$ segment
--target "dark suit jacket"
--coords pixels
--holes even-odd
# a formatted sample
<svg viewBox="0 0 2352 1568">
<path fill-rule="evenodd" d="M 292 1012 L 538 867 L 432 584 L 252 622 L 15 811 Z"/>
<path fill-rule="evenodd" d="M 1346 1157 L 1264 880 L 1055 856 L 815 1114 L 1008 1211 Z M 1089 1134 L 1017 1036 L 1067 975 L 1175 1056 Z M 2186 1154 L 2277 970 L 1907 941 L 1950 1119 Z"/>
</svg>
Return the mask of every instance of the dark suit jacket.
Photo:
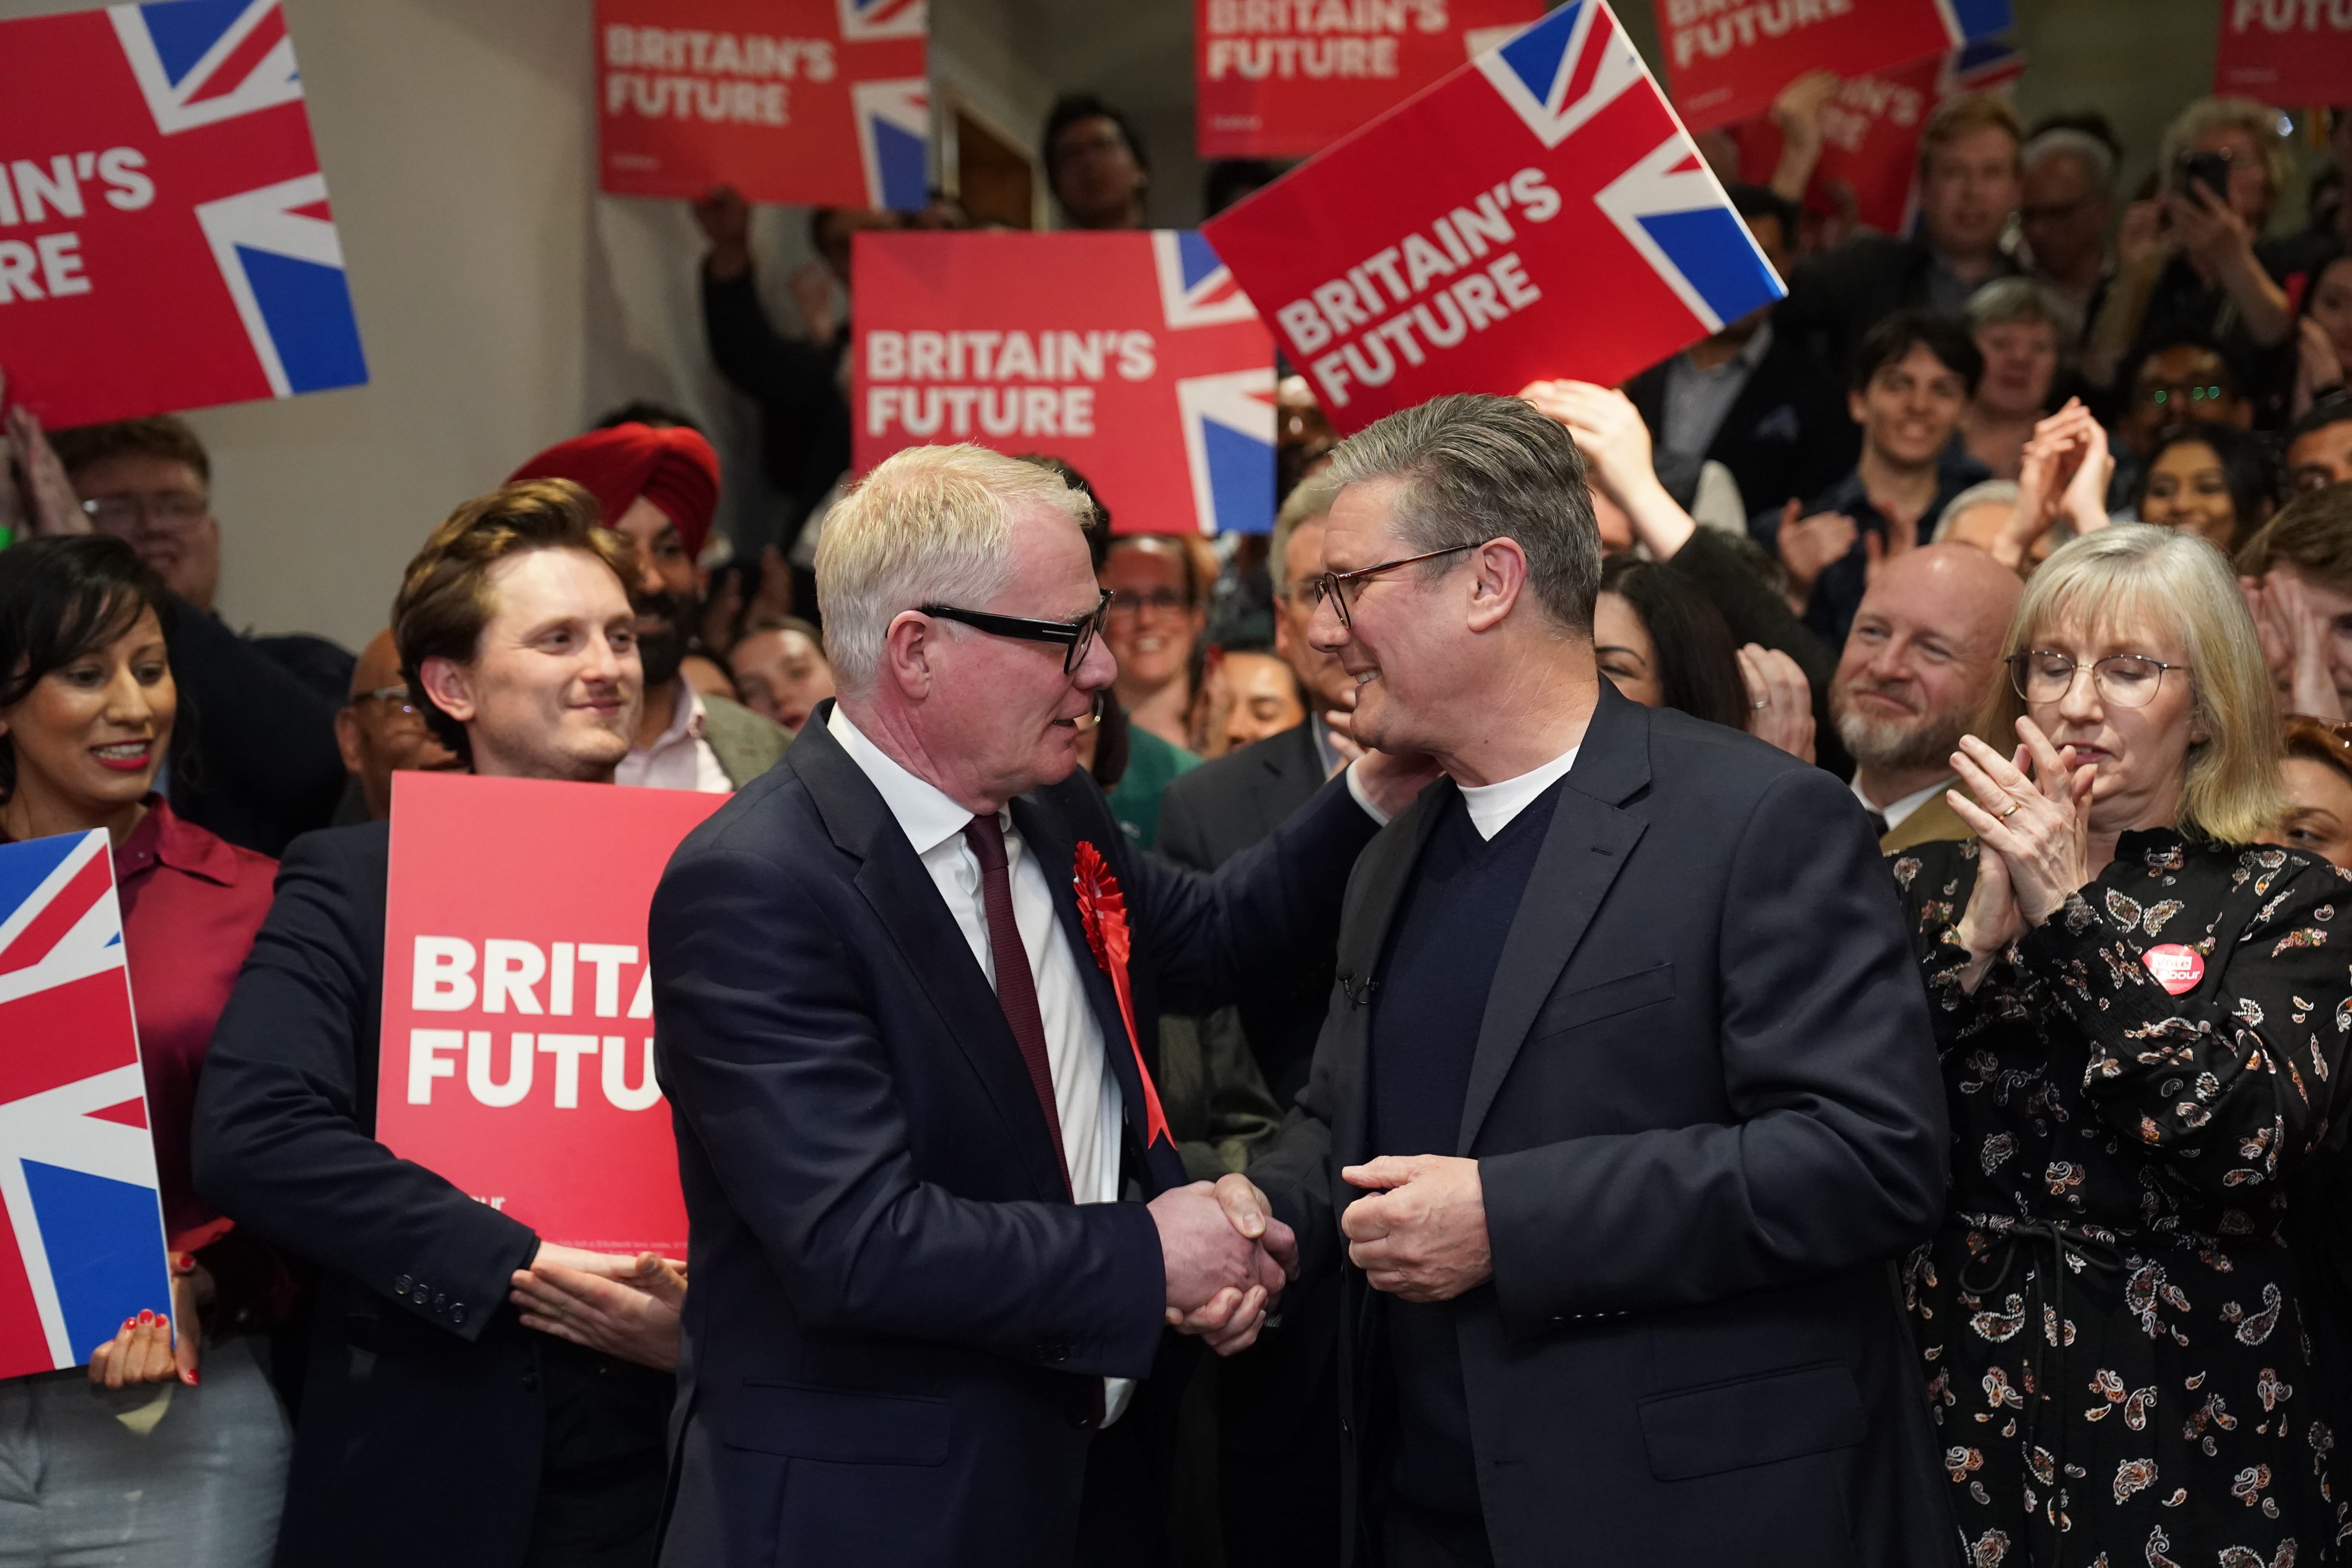
<svg viewBox="0 0 2352 1568">
<path fill-rule="evenodd" d="M 292 844 L 279 868 L 277 896 L 215 1033 L 203 1069 L 193 1132 L 195 1186 L 241 1226 L 320 1267 L 278 1562 L 287 1567 L 415 1568 L 417 1563 L 510 1568 L 523 1560 L 538 1494 L 545 1426 L 542 1353 L 574 1354 L 522 1328 L 507 1300 L 509 1275 L 536 1254 L 534 1232 L 374 1142 L 389 825 L 373 823 L 310 834 Z M 645 1443 L 657 1443 L 667 1378 L 598 1356 L 613 1377 L 644 1396 Z"/>
<path fill-rule="evenodd" d="M 1705 457 L 1724 464 L 1738 483 L 1744 506 L 1751 512 L 1819 493 L 1852 467 L 1859 456 L 1859 432 L 1848 413 L 1842 374 L 1820 356 L 1811 341 L 1776 323 L 1771 342 L 1725 417 Z M 1625 384 L 1624 390 L 1655 440 L 1664 438 L 1664 404 L 1671 360 L 1648 368 Z"/>
<path fill-rule="evenodd" d="M 176 598 L 165 640 L 183 709 L 172 756 L 169 795 L 175 813 L 240 847 L 278 858 L 294 837 L 329 825 L 342 796 L 346 777 L 332 726 L 341 694 L 330 701 L 322 693 L 336 648 L 318 638 L 243 638 L 213 616 Z M 342 655 L 341 687 L 348 689 L 350 655 Z"/>
<path fill-rule="evenodd" d="M 661 1560 L 670 1568 L 833 1563 L 1051 1565 L 1072 1558 L 1099 1376 L 1145 1377 L 1162 1352 L 1164 1275 L 1154 1224 L 1139 1202 L 1073 1206 L 1018 1047 L 987 978 L 882 797 L 827 730 L 822 704 L 779 766 L 737 795 L 685 840 L 664 876 L 649 922 L 660 1079 L 674 1110 L 692 1241 L 669 1520 Z M 1015 826 L 1044 864 L 1126 1104 L 1130 1192 L 1149 1197 L 1185 1180 L 1172 1145 L 1142 1146 L 1142 1089 L 1111 984 L 1090 960 L 1070 882 L 1077 844 L 1096 845 L 1124 890 L 1135 944 L 1129 965 L 1136 1029 L 1155 1055 L 1160 1009 L 1204 1014 L 1334 939 L 1344 878 L 1375 826 L 1339 784 L 1218 879 L 1199 878 L 1133 850 L 1084 773 L 1013 803 Z"/>
<path fill-rule="evenodd" d="M 852 428 L 849 408 L 837 373 L 851 335 L 845 321 L 831 344 L 818 344 L 777 332 L 760 297 L 753 270 L 724 282 L 712 280 L 706 268 L 700 282 L 707 345 L 720 374 L 761 406 L 762 466 L 769 481 L 787 499 L 790 510 L 779 543 L 789 550 L 803 521 L 850 464 Z"/>
<path fill-rule="evenodd" d="M 1212 872 L 1267 837 L 1317 793 L 1326 781 L 1309 721 L 1183 773 L 1170 784 L 1161 797 L 1157 851 L 1194 870 Z M 1306 1082 L 1329 991 L 1332 971 L 1330 954 L 1318 954 L 1287 979 L 1267 984 L 1241 1012 L 1242 1027 L 1276 1104 L 1287 1106 Z"/>
<path fill-rule="evenodd" d="M 1624 700 L 1603 680 L 1598 709 L 1564 785 L 1485 1005 L 1456 1153 L 1478 1159 L 1492 1251 L 1493 1286 L 1464 1299 L 1457 1333 L 1486 1525 L 1500 1568 L 1559 1563 L 1567 1542 L 1580 1568 L 1720 1562 L 1811 1568 L 1953 1563 L 1956 1535 L 1890 1260 L 1933 1232 L 1943 1205 L 1947 1121 L 1926 1004 L 1892 891 L 1859 807 L 1837 780 L 1736 731 Z M 1369 1157 L 1366 1056 L 1384 944 L 1423 844 L 1457 792 L 1443 781 L 1387 827 L 1361 859 L 1349 889 L 1335 996 L 1309 1089 L 1278 1148 L 1251 1171 L 1300 1235 L 1307 1268 L 1343 1268 L 1342 1374 L 1358 1559 L 1363 1506 L 1384 1489 L 1387 1438 L 1367 1379 L 1380 1313 L 1337 1228 L 1337 1212 L 1357 1195 L 1337 1171 Z"/>
</svg>

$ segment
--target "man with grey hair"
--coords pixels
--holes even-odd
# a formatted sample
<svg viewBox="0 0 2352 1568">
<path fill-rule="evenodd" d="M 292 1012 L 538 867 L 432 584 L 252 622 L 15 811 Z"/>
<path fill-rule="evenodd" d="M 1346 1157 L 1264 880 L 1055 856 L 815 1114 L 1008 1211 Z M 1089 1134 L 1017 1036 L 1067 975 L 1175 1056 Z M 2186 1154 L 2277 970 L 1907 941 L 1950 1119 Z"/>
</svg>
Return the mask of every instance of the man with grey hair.
<svg viewBox="0 0 2352 1568">
<path fill-rule="evenodd" d="M 1181 1357 L 1171 1327 L 1229 1354 L 1252 1343 L 1296 1257 L 1294 1237 L 1245 1178 L 1188 1184 L 1152 1082 L 1160 1010 L 1204 1015 L 1286 974 L 1332 941 L 1344 882 L 1359 849 L 1433 774 L 1424 758 L 1365 757 L 1250 855 L 1209 879 L 1133 852 L 1076 753 L 1079 731 L 1116 677 L 1083 526 L 1090 504 L 1052 470 L 971 447 L 914 447 L 884 462 L 830 513 L 815 566 L 839 700 L 814 710 L 783 763 L 734 797 L 679 847 L 662 880 L 649 921 L 659 1072 L 673 1110 L 692 1240 L 666 1568 L 761 1563 L 1110 1564 L 1158 1538 L 1157 1479 L 1172 1403 L 1137 1384 Z"/>
<path fill-rule="evenodd" d="M 2075 338 L 2061 346 L 2070 350 L 2079 347 L 2081 333 L 2098 313 L 2115 265 L 2108 239 L 2114 226 L 2115 156 L 2106 144 L 2084 131 L 2063 127 L 2042 132 L 2028 142 L 2021 152 L 2022 178 L 2020 218 L 2034 276 L 2060 292 L 2074 309 Z"/>
<path fill-rule="evenodd" d="M 1561 426 L 1516 398 L 1452 395 L 1391 416 L 1339 447 L 1313 636 L 1359 682 L 1353 732 L 1365 746 L 1433 755 L 1449 776 L 1384 828 L 1358 866 L 1339 937 L 1338 980 L 1308 1090 L 1255 1176 L 1300 1237 L 1303 1279 L 1339 1268 L 1350 1561 L 1412 1568 L 1433 1564 L 1949 1563 L 1955 1533 L 1889 1263 L 1931 1233 L 1943 1209 L 1947 1119 L 1925 1000 L 1888 879 L 1856 802 L 1833 777 L 1738 731 L 1623 699 L 1598 673 L 1591 633 L 1601 552 L 1580 456 Z"/>
</svg>

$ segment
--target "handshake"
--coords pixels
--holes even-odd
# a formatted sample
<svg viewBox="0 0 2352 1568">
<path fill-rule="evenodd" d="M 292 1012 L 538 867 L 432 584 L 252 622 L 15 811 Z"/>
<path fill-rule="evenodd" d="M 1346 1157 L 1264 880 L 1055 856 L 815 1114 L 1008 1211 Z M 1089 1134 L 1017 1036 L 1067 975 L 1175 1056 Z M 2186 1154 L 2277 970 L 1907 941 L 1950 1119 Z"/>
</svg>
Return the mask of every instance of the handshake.
<svg viewBox="0 0 2352 1568">
<path fill-rule="evenodd" d="M 1244 1177 L 1235 1173 L 1213 1184 L 1200 1181 L 1162 1194 L 1147 1205 L 1159 1234 L 1164 1266 L 1167 1322 L 1182 1332 L 1199 1337 L 1222 1357 L 1234 1354 L 1254 1343 L 1270 1308 L 1298 1268 L 1297 1241 L 1290 1226 L 1273 1217 L 1265 1195 Z"/>
</svg>

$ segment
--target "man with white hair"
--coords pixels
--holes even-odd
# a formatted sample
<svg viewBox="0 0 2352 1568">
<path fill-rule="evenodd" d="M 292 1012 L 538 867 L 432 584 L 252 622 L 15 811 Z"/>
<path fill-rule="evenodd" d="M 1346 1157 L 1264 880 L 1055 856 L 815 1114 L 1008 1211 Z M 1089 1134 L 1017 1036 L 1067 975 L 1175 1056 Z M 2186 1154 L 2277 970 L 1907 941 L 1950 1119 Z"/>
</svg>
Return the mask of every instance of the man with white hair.
<svg viewBox="0 0 2352 1568">
<path fill-rule="evenodd" d="M 2075 307 L 2077 334 L 2098 314 L 2115 263 L 2108 238 L 2113 228 L 2116 158 L 2105 143 L 2084 131 L 2062 126 L 2033 136 L 2021 150 L 2022 181 L 2019 216 L 2032 260 L 2032 274 L 2055 289 Z"/>
<path fill-rule="evenodd" d="M 1345 879 L 1361 846 L 1433 776 L 1425 759 L 1363 757 L 1256 848 L 1209 878 L 1134 853 L 1077 757 L 1079 732 L 1116 676 L 1083 524 L 1091 504 L 1051 470 L 970 447 L 914 447 L 883 463 L 828 516 L 816 569 L 838 699 L 813 713 L 785 761 L 711 816 L 670 861 L 650 916 L 659 1075 L 673 1106 L 693 1243 L 665 1568 L 780 1563 L 1093 1564 L 1151 1559 L 1160 1538 L 1155 1484 L 1171 1404 L 1136 1385 L 1180 1352 L 1171 1326 L 1229 1354 L 1249 1344 L 1296 1258 L 1296 1239 L 1245 1178 L 1187 1184 L 1150 1079 L 1160 1009 L 1199 1016 L 1285 978 L 1332 942 Z"/>
</svg>

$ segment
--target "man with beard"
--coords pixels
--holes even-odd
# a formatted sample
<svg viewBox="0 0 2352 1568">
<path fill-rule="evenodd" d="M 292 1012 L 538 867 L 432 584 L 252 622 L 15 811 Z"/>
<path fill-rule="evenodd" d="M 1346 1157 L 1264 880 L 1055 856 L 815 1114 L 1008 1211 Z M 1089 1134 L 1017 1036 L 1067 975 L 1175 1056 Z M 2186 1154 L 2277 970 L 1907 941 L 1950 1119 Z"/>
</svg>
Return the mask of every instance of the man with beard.
<svg viewBox="0 0 2352 1568">
<path fill-rule="evenodd" d="M 635 544 L 640 576 L 636 594 L 638 647 L 644 668 L 645 700 L 634 745 L 616 771 L 615 782 L 625 785 L 729 793 L 759 776 L 781 758 L 792 737 L 786 730 L 728 698 L 698 693 L 680 673 L 698 596 L 698 560 L 716 510 L 719 485 L 718 456 L 700 433 L 683 426 L 659 427 L 631 422 L 589 433 L 543 451 L 520 468 L 508 482 L 543 478 L 571 479 L 597 497 L 605 524 Z"/>
<path fill-rule="evenodd" d="M 2000 678 L 1999 647 L 2022 591 L 2019 578 L 1975 546 L 1937 542 L 1907 552 L 1885 563 L 1864 596 L 1832 682 L 1831 706 L 1836 730 L 1857 764 L 1851 788 L 1873 818 L 1885 852 L 1932 840 L 1970 836 L 1941 797 L 1953 780 L 1948 760 L 1991 682 Z"/>
</svg>

